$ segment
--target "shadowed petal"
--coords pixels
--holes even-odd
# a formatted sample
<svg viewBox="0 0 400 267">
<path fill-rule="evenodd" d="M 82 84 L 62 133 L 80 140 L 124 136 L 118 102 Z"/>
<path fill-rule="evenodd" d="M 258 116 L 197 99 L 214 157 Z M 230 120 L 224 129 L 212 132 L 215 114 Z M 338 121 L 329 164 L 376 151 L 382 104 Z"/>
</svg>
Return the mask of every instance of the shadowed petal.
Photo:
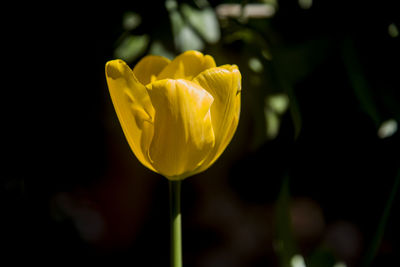
<svg viewBox="0 0 400 267">
<path fill-rule="evenodd" d="M 153 135 L 153 130 L 154 110 L 146 88 L 137 80 L 132 71 L 126 63 L 121 60 L 108 61 L 106 65 L 106 74 L 107 82 L 112 100 L 115 109 L 125 135 L 130 146 L 135 155 L 143 165 L 154 171 L 146 151 L 147 151 Z"/>
</svg>

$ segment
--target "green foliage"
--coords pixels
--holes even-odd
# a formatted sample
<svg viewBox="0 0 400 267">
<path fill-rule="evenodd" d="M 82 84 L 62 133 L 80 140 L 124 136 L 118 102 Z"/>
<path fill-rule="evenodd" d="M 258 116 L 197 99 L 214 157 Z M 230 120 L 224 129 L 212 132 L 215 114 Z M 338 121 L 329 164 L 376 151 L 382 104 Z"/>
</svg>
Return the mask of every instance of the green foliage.
<svg viewBox="0 0 400 267">
<path fill-rule="evenodd" d="M 130 34 L 126 36 L 125 35 L 121 42 L 115 50 L 114 53 L 114 57 L 122 59 L 128 62 L 131 62 L 137 58 L 144 53 L 149 42 L 149 37 L 146 35 L 130 35 Z"/>
<path fill-rule="evenodd" d="M 182 13 L 188 22 L 207 43 L 213 44 L 219 41 L 220 37 L 220 29 L 218 20 L 214 11 L 211 7 L 207 5 L 201 9 L 197 9 L 186 4 L 182 4 L 181 11 L 182 9 Z"/>
<path fill-rule="evenodd" d="M 174 41 L 177 51 L 182 52 L 188 50 L 203 50 L 204 46 L 203 42 L 193 29 L 184 18 L 181 13 L 178 9 L 176 2 L 172 0 L 168 0 L 167 5 L 169 13 Z"/>
<path fill-rule="evenodd" d="M 400 184 L 400 170 L 399 170 L 394 180 L 394 183 L 386 204 L 377 226 L 376 231 L 365 253 L 364 258 L 362 265 L 364 267 L 369 267 L 377 253 L 382 241 L 387 223 L 389 218 L 396 195 L 398 192 Z"/>
<path fill-rule="evenodd" d="M 281 190 L 277 202 L 276 209 L 276 230 L 275 249 L 279 257 L 281 267 L 291 267 L 291 260 L 297 253 L 298 249 L 294 238 L 291 224 L 290 211 L 290 198 L 289 183 L 289 179 L 287 176 L 283 181 Z"/>
<path fill-rule="evenodd" d="M 335 266 L 336 260 L 331 251 L 322 247 L 321 248 L 317 248 L 310 256 L 307 261 L 307 266 L 310 267 L 327 267 L 331 266 L 333 267 Z"/>
</svg>

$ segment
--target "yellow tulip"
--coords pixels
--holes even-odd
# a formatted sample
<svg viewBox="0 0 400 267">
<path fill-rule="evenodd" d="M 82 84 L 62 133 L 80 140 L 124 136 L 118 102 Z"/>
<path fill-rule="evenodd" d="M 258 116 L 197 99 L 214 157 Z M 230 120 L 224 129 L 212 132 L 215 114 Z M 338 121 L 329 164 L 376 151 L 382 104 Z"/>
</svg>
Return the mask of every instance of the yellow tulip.
<svg viewBox="0 0 400 267">
<path fill-rule="evenodd" d="M 140 162 L 148 168 L 164 176 L 170 180 L 180 180 L 205 170 L 212 165 L 225 149 L 234 135 L 238 124 L 240 109 L 241 75 L 236 65 L 224 65 L 217 68 L 213 58 L 196 51 L 186 51 L 171 61 L 163 57 L 150 55 L 145 57 L 132 69 L 122 60 L 113 60 L 106 63 L 106 78 L 113 104 L 127 140 L 133 152 Z"/>
</svg>

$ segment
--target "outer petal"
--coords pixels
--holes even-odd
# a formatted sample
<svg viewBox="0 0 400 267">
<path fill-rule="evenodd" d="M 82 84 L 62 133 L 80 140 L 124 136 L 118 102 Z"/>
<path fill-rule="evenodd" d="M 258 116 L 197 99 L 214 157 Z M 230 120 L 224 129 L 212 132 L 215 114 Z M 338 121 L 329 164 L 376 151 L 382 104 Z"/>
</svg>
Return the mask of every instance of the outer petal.
<svg viewBox="0 0 400 267">
<path fill-rule="evenodd" d="M 109 89 L 113 104 L 120 122 L 126 138 L 133 152 L 142 164 L 154 171 L 154 170 L 149 159 L 147 151 L 153 135 L 153 130 L 154 110 L 146 88 L 135 77 L 132 71 L 126 63 L 121 60 L 108 61 L 106 65 L 106 76 Z"/>
<path fill-rule="evenodd" d="M 134 75 L 136 76 L 139 81 L 140 82 L 144 85 L 146 85 L 155 80 L 157 75 L 170 63 L 170 60 L 164 57 L 160 56 L 149 55 L 141 59 L 136 65 L 133 70 Z"/>
<path fill-rule="evenodd" d="M 186 51 L 178 56 L 168 65 L 161 71 L 156 80 L 167 79 L 180 79 L 191 80 L 200 73 L 205 70 L 216 66 L 214 59 L 208 55 L 204 55 L 200 52 L 196 51 Z"/>
<path fill-rule="evenodd" d="M 149 93 L 156 112 L 154 122 L 154 136 L 150 148 L 149 154 L 155 169 L 169 179 L 174 180 L 186 178 L 190 174 L 199 167 L 213 147 L 215 138 L 212 126 L 210 108 L 214 98 L 205 90 L 198 85 L 189 81 L 181 80 L 161 80 L 150 84 Z"/>
<path fill-rule="evenodd" d="M 236 65 L 225 65 L 220 67 L 209 69 L 198 75 L 193 81 L 201 86 L 209 92 L 214 98 L 214 102 L 211 108 L 211 112 L 213 127 L 215 135 L 215 146 L 209 156 L 209 157 L 203 164 L 202 170 L 209 167 L 221 154 L 225 149 L 234 135 L 238 124 L 240 112 L 241 79 L 241 75 Z"/>
</svg>

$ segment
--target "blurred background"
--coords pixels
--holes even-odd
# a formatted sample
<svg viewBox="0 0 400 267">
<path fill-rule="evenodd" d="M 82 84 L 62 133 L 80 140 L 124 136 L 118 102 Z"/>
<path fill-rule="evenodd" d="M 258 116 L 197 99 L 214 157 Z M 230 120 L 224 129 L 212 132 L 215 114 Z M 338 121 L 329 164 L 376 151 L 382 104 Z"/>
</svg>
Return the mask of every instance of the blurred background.
<svg viewBox="0 0 400 267">
<path fill-rule="evenodd" d="M 208 171 L 183 181 L 183 266 L 206 267 L 311 266 L 394 266 L 400 252 L 400 202 L 399 195 L 400 165 L 398 124 L 400 120 L 399 75 L 399 13 L 393 1 L 377 1 L 261 0 L 257 1 L 169 0 L 162 1 L 99 2 L 94 5 L 74 4 L 70 2 L 15 4 L 2 8 L 3 49 L 2 120 L 3 163 L 0 192 L 2 257 L 15 265 L 20 262 L 125 266 L 169 266 L 169 220 L 167 180 L 143 167 L 130 151 L 113 108 L 105 81 L 104 66 L 109 59 L 122 58 L 133 67 L 145 54 L 161 55 L 171 59 L 185 50 L 194 49 L 213 56 L 218 65 L 237 64 L 242 74 L 242 106 L 240 122 L 233 140 L 221 157 Z"/>
</svg>

